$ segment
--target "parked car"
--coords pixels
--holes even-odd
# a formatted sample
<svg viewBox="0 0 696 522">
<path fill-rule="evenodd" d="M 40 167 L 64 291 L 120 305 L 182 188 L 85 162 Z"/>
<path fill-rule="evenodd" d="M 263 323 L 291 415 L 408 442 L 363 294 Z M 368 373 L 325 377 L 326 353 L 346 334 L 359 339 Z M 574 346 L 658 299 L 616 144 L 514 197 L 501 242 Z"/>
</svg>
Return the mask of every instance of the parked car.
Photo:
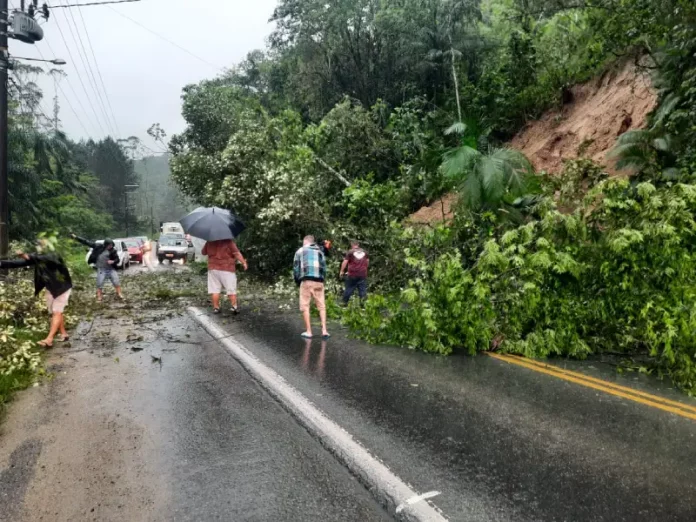
<svg viewBox="0 0 696 522">
<path fill-rule="evenodd" d="M 128 253 L 128 249 L 125 243 L 121 240 L 114 240 L 115 248 L 118 254 L 119 260 L 116 266 L 116 269 L 124 270 L 130 267 L 130 257 Z M 92 249 L 90 249 L 85 257 L 86 261 L 92 268 L 96 268 L 95 264 L 89 263 L 89 259 L 92 253 Z M 103 244 L 103 240 L 99 240 L 95 242 L 98 244 Z"/>
<path fill-rule="evenodd" d="M 157 257 L 160 264 L 167 260 L 172 261 L 180 259 L 185 263 L 195 261 L 195 250 L 192 242 L 186 239 L 184 234 L 170 234 L 160 236 L 157 246 Z"/>
<path fill-rule="evenodd" d="M 143 248 L 144 243 L 138 238 L 129 238 L 125 239 L 115 240 L 116 241 L 122 241 L 126 245 L 131 262 L 136 262 L 142 264 L 144 255 Z"/>
</svg>

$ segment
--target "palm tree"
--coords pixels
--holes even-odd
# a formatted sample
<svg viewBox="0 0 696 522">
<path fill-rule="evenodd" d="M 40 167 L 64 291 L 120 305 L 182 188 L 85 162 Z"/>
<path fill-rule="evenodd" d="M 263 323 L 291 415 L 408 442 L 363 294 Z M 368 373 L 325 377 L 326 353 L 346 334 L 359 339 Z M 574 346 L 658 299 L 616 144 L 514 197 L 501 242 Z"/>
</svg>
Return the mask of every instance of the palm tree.
<svg viewBox="0 0 696 522">
<path fill-rule="evenodd" d="M 460 145 L 446 153 L 440 168 L 443 175 L 457 185 L 462 205 L 473 211 L 488 209 L 497 211 L 530 191 L 533 171 L 531 163 L 521 152 L 506 148 L 494 148 L 484 144 L 483 148 L 487 149 L 485 153 L 478 150 L 482 138 L 467 132 L 469 128 L 465 123 L 457 122 L 447 130 L 445 134 L 457 134 L 461 136 Z"/>
<path fill-rule="evenodd" d="M 649 129 L 631 130 L 621 135 L 618 139 L 616 144 L 609 154 L 610 159 L 616 159 L 616 168 L 620 170 L 630 170 L 642 177 L 653 178 L 661 178 L 665 181 L 675 180 L 679 174 L 678 169 L 674 167 L 676 160 L 673 142 L 670 136 L 659 132 L 657 127 Z"/>
<path fill-rule="evenodd" d="M 72 163 L 70 147 L 66 137 L 61 131 L 46 133 L 32 128 L 26 129 L 16 126 L 9 131 L 8 162 L 9 193 L 12 211 L 15 217 L 14 229 L 21 231 L 16 234 L 20 236 L 24 234 L 21 230 L 34 230 L 45 217 L 45 209 L 42 211 L 37 204 L 41 197 L 44 179 L 60 182 L 66 194 L 73 194 L 87 189 L 79 179 L 79 172 Z"/>
</svg>

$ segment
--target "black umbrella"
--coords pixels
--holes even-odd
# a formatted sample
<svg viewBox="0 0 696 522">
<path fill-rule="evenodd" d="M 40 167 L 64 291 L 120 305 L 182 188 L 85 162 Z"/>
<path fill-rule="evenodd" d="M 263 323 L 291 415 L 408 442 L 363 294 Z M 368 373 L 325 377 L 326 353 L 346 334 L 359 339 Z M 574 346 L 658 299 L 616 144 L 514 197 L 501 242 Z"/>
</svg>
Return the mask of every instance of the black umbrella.
<svg viewBox="0 0 696 522">
<path fill-rule="evenodd" d="M 181 219 L 180 222 L 185 232 L 190 235 L 208 241 L 213 241 L 231 239 L 235 239 L 245 228 L 245 226 L 238 217 L 229 211 L 216 207 L 208 208 L 200 207 Z"/>
</svg>

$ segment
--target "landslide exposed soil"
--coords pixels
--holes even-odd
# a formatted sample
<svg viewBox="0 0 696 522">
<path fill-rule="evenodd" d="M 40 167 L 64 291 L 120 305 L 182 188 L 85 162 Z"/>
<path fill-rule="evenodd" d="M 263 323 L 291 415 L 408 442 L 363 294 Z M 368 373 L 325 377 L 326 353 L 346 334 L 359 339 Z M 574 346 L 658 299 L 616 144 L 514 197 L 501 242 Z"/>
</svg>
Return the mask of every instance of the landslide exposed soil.
<svg viewBox="0 0 696 522">
<path fill-rule="evenodd" d="M 562 170 L 564 160 L 587 157 L 604 166 L 610 174 L 616 174 L 611 161 L 607 156 L 619 136 L 629 130 L 643 128 L 649 114 L 656 106 L 657 96 L 646 72 L 638 69 L 632 62 L 609 69 L 599 76 L 570 90 L 570 100 L 561 108 L 548 111 L 539 120 L 528 123 L 510 142 L 509 146 L 524 153 L 530 160 L 537 171 L 546 171 L 554 175 Z M 452 208 L 456 203 L 456 196 L 448 194 L 409 216 L 409 222 L 419 224 L 431 224 L 452 218 Z"/>
</svg>

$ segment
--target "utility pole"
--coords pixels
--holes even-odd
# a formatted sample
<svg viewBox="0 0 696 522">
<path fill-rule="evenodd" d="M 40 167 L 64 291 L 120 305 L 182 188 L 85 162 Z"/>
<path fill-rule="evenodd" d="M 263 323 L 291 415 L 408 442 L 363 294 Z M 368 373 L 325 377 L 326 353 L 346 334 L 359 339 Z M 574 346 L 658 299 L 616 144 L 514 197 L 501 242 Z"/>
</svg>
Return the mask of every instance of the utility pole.
<svg viewBox="0 0 696 522">
<path fill-rule="evenodd" d="M 135 189 L 140 187 L 136 184 L 132 184 L 130 185 L 124 185 L 125 215 L 126 233 L 126 237 L 130 237 L 129 230 L 129 218 L 128 195 L 128 189 Z"/>
<path fill-rule="evenodd" d="M 0 257 L 6 258 L 9 250 L 9 220 L 8 167 L 8 96 L 7 92 L 8 72 L 10 66 L 8 43 L 8 36 L 26 43 L 33 44 L 43 39 L 43 30 L 34 18 L 37 14 L 43 16 L 47 21 L 49 16 L 48 5 L 44 3 L 43 8 L 38 8 L 38 0 L 32 0 L 26 14 L 24 10 L 26 1 L 21 1 L 21 10 L 14 10 L 11 21 L 8 0 L 0 0 Z M 12 30 L 10 33 L 10 21 L 12 25 Z"/>
<path fill-rule="evenodd" d="M 28 44 L 34 44 L 44 38 L 43 30 L 36 20 L 38 16 L 48 21 L 51 9 L 59 9 L 116 3 L 138 2 L 141 0 L 105 0 L 101 2 L 85 2 L 74 4 L 54 5 L 50 7 L 46 1 L 39 7 L 39 0 L 20 0 L 20 9 L 15 9 L 10 13 L 7 0 L 0 0 L 0 258 L 6 258 L 9 250 L 9 228 L 8 161 L 8 97 L 7 93 L 8 71 L 11 66 L 8 44 L 8 37 L 19 40 Z M 66 65 L 65 61 L 60 59 L 46 60 L 39 60 L 35 58 L 21 58 L 27 60 L 48 62 L 57 65 Z M 58 126 L 58 118 L 53 122 L 56 130 Z"/>
<path fill-rule="evenodd" d="M 9 225 L 8 164 L 8 98 L 7 91 L 9 58 L 8 47 L 8 25 L 9 17 L 8 0 L 0 0 L 0 257 L 3 259 L 7 258 L 9 247 Z"/>
</svg>

